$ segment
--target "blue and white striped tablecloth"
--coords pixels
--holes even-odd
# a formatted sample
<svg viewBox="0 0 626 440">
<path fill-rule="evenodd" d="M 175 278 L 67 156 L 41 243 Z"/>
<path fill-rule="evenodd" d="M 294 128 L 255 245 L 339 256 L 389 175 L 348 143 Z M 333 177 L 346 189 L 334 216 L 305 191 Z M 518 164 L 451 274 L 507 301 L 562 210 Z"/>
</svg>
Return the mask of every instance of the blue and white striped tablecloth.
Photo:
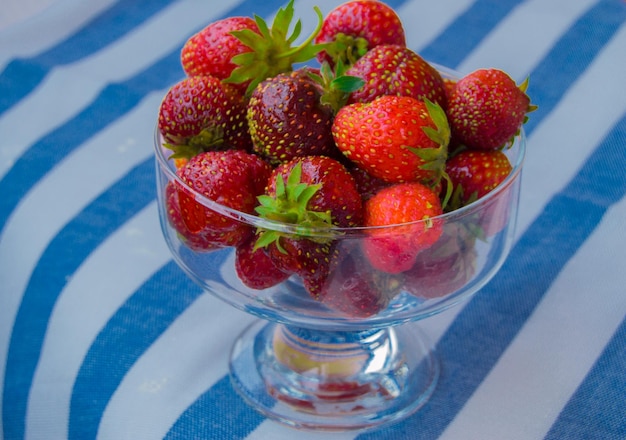
<svg viewBox="0 0 626 440">
<path fill-rule="evenodd" d="M 626 439 L 626 43 L 626 2 L 619 0 L 388 0 L 404 21 L 409 46 L 429 60 L 466 73 L 483 66 L 505 69 L 518 81 L 530 75 L 529 95 L 539 107 L 526 126 L 528 142 L 516 243 L 505 265 L 492 281 L 468 303 L 422 322 L 436 345 L 443 364 L 442 378 L 431 400 L 417 414 L 394 426 L 367 433 L 320 434 L 294 431 L 263 418 L 244 403 L 232 389 L 227 374 L 227 357 L 234 338 L 253 318 L 200 291 L 173 262 L 161 236 L 156 210 L 152 135 L 159 102 L 169 86 L 183 76 L 178 57 L 184 40 L 209 22 L 230 15 L 260 15 L 270 19 L 283 0 L 59 0 L 40 14 L 0 31 L 0 432 L 4 439 L 294 439 L 444 439 L 449 440 Z M 295 8 L 307 31 L 314 28 L 314 3 L 327 13 L 339 0 L 298 1 Z"/>
</svg>

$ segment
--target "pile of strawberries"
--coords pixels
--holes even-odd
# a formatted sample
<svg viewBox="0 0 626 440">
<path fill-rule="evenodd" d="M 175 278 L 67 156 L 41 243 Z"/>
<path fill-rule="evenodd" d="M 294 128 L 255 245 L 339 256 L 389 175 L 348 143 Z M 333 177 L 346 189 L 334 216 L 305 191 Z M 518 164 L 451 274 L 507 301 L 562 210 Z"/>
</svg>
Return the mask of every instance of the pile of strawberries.
<svg viewBox="0 0 626 440">
<path fill-rule="evenodd" d="M 501 69 L 480 69 L 456 81 L 444 78 L 439 71 L 406 46 L 404 30 L 396 11 L 377 0 L 350 0 L 325 15 L 315 6 L 319 26 L 296 47 L 302 24 L 293 22 L 294 9 L 292 0 L 276 14 L 271 27 L 260 17 L 232 17 L 214 22 L 189 39 L 182 49 L 181 62 L 187 76 L 168 91 L 160 107 L 158 128 L 182 183 L 172 180 L 165 191 L 169 222 L 187 246 L 200 253 L 228 247 L 236 247 L 236 271 L 243 284 L 254 289 L 267 289 L 297 274 L 311 297 L 348 316 L 367 317 L 385 308 L 394 294 L 419 283 L 422 297 L 442 294 L 427 287 L 458 282 L 459 267 L 451 265 L 447 254 L 458 255 L 460 247 L 472 254 L 466 240 L 458 238 L 459 231 L 446 230 L 436 217 L 478 200 L 503 181 L 513 168 L 502 151 L 510 145 L 533 107 L 525 92 L 527 81 L 519 86 Z M 256 227 L 210 209 L 197 200 L 197 193 L 237 212 L 259 216 L 267 221 L 290 224 L 292 229 Z M 352 247 L 341 244 L 349 228 L 403 224 L 391 236 L 382 228 L 372 229 Z M 423 259 L 424 251 L 438 244 L 441 267 Z"/>
</svg>

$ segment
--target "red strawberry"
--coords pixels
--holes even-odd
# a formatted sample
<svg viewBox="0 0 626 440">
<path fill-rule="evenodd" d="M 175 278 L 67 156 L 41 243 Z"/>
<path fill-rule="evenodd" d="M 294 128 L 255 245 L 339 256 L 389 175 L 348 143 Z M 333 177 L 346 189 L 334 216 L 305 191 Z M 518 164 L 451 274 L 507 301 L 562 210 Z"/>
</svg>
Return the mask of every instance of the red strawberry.
<svg viewBox="0 0 626 440">
<path fill-rule="evenodd" d="M 465 76 L 458 81 L 450 97 L 447 112 L 453 136 L 469 148 L 487 150 L 500 149 L 510 143 L 526 119 L 528 113 L 536 109 L 531 103 L 526 91 L 528 79 L 518 87 L 511 77 L 500 69 L 479 69 Z"/>
<path fill-rule="evenodd" d="M 374 176 L 389 182 L 401 182 L 418 181 L 433 185 L 438 183 L 444 170 L 449 139 L 449 129 L 445 114 L 441 107 L 428 101 L 423 101 L 410 97 L 382 96 L 369 103 L 356 103 L 342 107 L 337 114 L 332 127 L 332 132 L 337 146 L 345 156 Z"/>
<path fill-rule="evenodd" d="M 454 189 L 450 203 L 447 209 L 452 210 L 471 203 L 482 198 L 501 184 L 512 171 L 512 167 L 506 155 L 498 150 L 485 151 L 471 150 L 465 150 L 450 158 L 446 166 L 446 170 Z M 480 228 L 480 235 L 491 236 L 498 232 L 506 225 L 509 215 L 509 192 L 505 191 L 482 208 L 478 221 Z"/>
<path fill-rule="evenodd" d="M 275 168 L 270 177 L 266 191 L 267 195 L 260 198 L 261 205 L 257 210 L 262 217 L 274 220 L 278 220 L 305 227 L 349 227 L 360 226 L 362 221 L 362 204 L 354 180 L 346 168 L 336 160 L 323 156 L 305 156 L 296 158 Z"/>
<path fill-rule="evenodd" d="M 398 226 L 371 230 L 370 235 L 363 242 L 364 252 L 373 267 L 389 273 L 400 273 L 412 267 L 418 254 L 433 245 L 439 238 L 442 232 L 442 225 L 440 221 L 432 218 L 443 213 L 438 195 L 428 187 L 416 182 L 396 184 L 383 189 L 365 203 L 365 209 L 364 222 L 365 226 L 379 226 L 398 225 Z"/>
<path fill-rule="evenodd" d="M 181 65 L 188 76 L 210 75 L 222 80 L 228 78 L 237 66 L 231 61 L 234 56 L 251 51 L 251 49 L 230 33 L 234 31 L 247 29 L 260 35 L 259 29 L 255 20 L 249 17 L 230 17 L 211 23 L 190 38 L 185 44 L 181 52 Z M 237 87 L 244 93 L 249 83 L 245 82 Z"/>
<path fill-rule="evenodd" d="M 275 164 L 286 162 L 298 156 L 338 154 L 330 131 L 333 115 L 332 108 L 320 103 L 321 94 L 315 82 L 303 70 L 290 73 L 283 73 L 262 82 L 252 93 L 247 110 L 247 117 L 250 134 L 253 142 L 253 150 Z"/>
<path fill-rule="evenodd" d="M 328 277 L 320 295 L 322 303 L 346 316 L 360 318 L 371 316 L 385 309 L 391 300 L 400 290 L 402 284 L 399 278 L 386 273 L 380 272 L 372 268 L 367 261 L 352 253 L 342 258 Z"/>
<path fill-rule="evenodd" d="M 355 182 L 358 191 L 363 201 L 367 200 L 377 193 L 381 189 L 391 185 L 390 183 L 373 176 L 363 169 L 357 166 L 350 167 L 350 172 Z"/>
<path fill-rule="evenodd" d="M 168 148 L 172 149 L 175 153 L 170 158 L 189 158 L 202 151 L 217 150 L 232 148 L 239 149 L 251 149 L 251 142 L 245 122 L 245 115 L 246 107 L 242 96 L 229 86 L 223 85 L 217 78 L 210 76 L 198 76 L 184 79 L 170 88 L 161 103 L 159 113 L 158 126 Z"/>
<path fill-rule="evenodd" d="M 454 199 L 451 208 L 455 209 L 470 203 L 482 197 L 498 186 L 512 171 L 512 167 L 506 155 L 500 151 L 484 151 L 464 150 L 449 159 L 446 165 L 446 171 L 451 180 L 454 190 Z"/>
<path fill-rule="evenodd" d="M 290 0 L 286 7 L 278 9 L 271 27 L 259 16 L 255 16 L 255 20 L 261 35 L 250 29 L 233 30 L 231 34 L 248 47 L 249 51 L 235 56 L 231 61 L 237 66 L 229 77 L 225 79 L 226 82 L 238 84 L 248 84 L 246 94 L 249 95 L 256 87 L 262 81 L 282 73 L 292 71 L 294 64 L 307 62 L 313 59 L 323 47 L 312 43 L 321 29 L 323 17 L 319 8 L 315 5 L 314 10 L 318 18 L 318 25 L 311 35 L 295 48 L 291 46 L 298 38 L 302 27 L 299 19 L 295 24 L 291 23 L 294 13 L 294 0 Z M 292 34 L 288 35 L 288 30 L 293 28 Z"/>
<path fill-rule="evenodd" d="M 243 242 L 254 232 L 251 227 L 229 216 L 227 212 L 221 213 L 206 206 L 196 199 L 190 188 L 205 197 L 219 204 L 216 209 L 232 209 L 252 215 L 257 204 L 257 196 L 263 192 L 264 186 L 271 172 L 270 166 L 255 155 L 239 150 L 229 150 L 221 152 L 213 151 L 200 153 L 189 160 L 187 164 L 177 170 L 177 174 L 186 186 L 175 183 L 177 187 L 181 218 L 188 231 L 203 238 L 207 242 L 222 246 L 235 246 Z"/>
<path fill-rule="evenodd" d="M 235 267 L 237 275 L 244 285 L 253 289 L 265 289 L 276 285 L 288 278 L 289 274 L 277 268 L 264 249 L 254 249 L 256 241 L 256 236 L 252 236 L 250 239 L 237 246 L 235 256 Z"/>
<path fill-rule="evenodd" d="M 453 293 L 466 284 L 474 274 L 476 269 L 476 251 L 474 245 L 476 236 L 468 230 L 461 224 L 452 222 L 445 225 L 442 235 L 438 241 L 430 248 L 418 254 L 414 264 L 408 271 L 404 272 L 404 290 L 420 298 L 427 299 L 438 298 Z"/>
<path fill-rule="evenodd" d="M 391 44 L 406 45 L 405 33 L 400 18 L 392 8 L 384 3 L 374 0 L 353 0 L 339 5 L 326 15 L 321 30 L 314 41 L 318 44 L 333 43 L 317 56 L 320 62 L 326 61 L 333 66 L 339 62 L 347 66 L 355 62 L 369 50 L 381 44 Z"/>
<path fill-rule="evenodd" d="M 345 167 L 335 160 L 324 156 L 307 156 L 295 159 L 276 168 L 271 174 L 265 195 L 258 198 L 260 203 L 256 210 L 262 218 L 293 224 L 293 231 L 262 230 L 256 246 L 265 247 L 277 266 L 287 272 L 297 273 L 304 279 L 306 289 L 316 298 L 327 274 L 332 268 L 337 257 L 332 227 L 350 227 L 360 225 L 362 217 L 362 203 L 353 179 Z"/>
<path fill-rule="evenodd" d="M 370 102 L 377 97 L 385 95 L 410 96 L 417 99 L 427 98 L 445 108 L 447 103 L 444 81 L 440 73 L 415 52 L 405 46 L 395 45 L 379 45 L 370 50 L 346 71 L 346 75 L 358 77 L 365 81 L 365 85 L 351 94 L 348 103 L 359 102 Z"/>
<path fill-rule="evenodd" d="M 179 195 L 180 189 L 174 181 L 169 181 L 166 187 L 165 201 L 167 214 L 167 218 L 171 226 L 175 229 L 178 236 L 185 245 L 191 249 L 198 252 L 204 252 L 220 248 L 220 246 L 210 241 L 203 235 L 195 231 L 191 231 L 187 226 L 183 218 L 182 211 L 179 201 Z"/>
</svg>

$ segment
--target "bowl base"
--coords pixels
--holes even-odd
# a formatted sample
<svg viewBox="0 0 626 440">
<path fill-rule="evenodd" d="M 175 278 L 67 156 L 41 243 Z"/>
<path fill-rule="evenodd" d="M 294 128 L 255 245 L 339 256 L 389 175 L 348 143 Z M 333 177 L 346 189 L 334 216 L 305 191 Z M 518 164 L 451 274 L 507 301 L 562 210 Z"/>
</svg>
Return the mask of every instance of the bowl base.
<svg viewBox="0 0 626 440">
<path fill-rule="evenodd" d="M 266 417 L 295 428 L 327 431 L 364 430 L 400 420 L 417 411 L 427 400 L 434 390 L 439 374 L 439 366 L 432 346 L 415 322 L 382 329 L 359 331 L 330 331 L 306 329 L 259 321 L 247 328 L 235 343 L 230 360 L 230 373 L 233 386 L 248 403 Z"/>
</svg>

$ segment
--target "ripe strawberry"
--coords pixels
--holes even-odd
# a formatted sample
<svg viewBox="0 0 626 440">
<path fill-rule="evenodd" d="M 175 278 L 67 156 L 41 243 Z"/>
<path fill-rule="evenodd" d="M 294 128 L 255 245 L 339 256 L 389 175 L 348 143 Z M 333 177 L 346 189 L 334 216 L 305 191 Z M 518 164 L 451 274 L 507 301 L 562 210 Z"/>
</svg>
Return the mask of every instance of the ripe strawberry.
<svg viewBox="0 0 626 440">
<path fill-rule="evenodd" d="M 323 156 L 305 156 L 296 158 L 274 169 L 268 183 L 265 196 L 260 197 L 261 206 L 256 210 L 262 217 L 294 224 L 304 228 L 352 227 L 362 225 L 362 204 L 354 180 L 346 168 L 339 161 Z"/>
<path fill-rule="evenodd" d="M 391 185 L 390 183 L 373 176 L 363 169 L 357 166 L 352 166 L 349 170 L 355 182 L 358 191 L 363 201 L 367 200 L 377 193 L 381 189 Z"/>
<path fill-rule="evenodd" d="M 320 301 L 327 306 L 349 317 L 362 318 L 374 315 L 385 309 L 393 297 L 399 292 L 402 285 L 398 277 L 375 270 L 361 256 L 351 253 L 342 258 L 328 277 L 320 295 Z"/>
<path fill-rule="evenodd" d="M 187 40 L 181 51 L 181 65 L 188 76 L 210 75 L 222 80 L 228 78 L 237 66 L 231 61 L 234 56 L 251 51 L 251 49 L 230 33 L 234 31 L 247 29 L 260 35 L 260 31 L 255 20 L 249 17 L 230 17 L 211 23 Z M 242 93 L 247 89 L 248 81 L 237 86 Z"/>
<path fill-rule="evenodd" d="M 230 148 L 247 150 L 251 148 L 251 142 L 245 122 L 246 107 L 242 96 L 231 87 L 223 85 L 217 78 L 210 76 L 199 76 L 184 79 L 172 86 L 163 99 L 160 105 L 158 120 L 158 128 L 164 139 L 167 147 L 175 151 L 171 158 L 189 158 L 203 151 L 226 149 Z"/>
<path fill-rule="evenodd" d="M 446 165 L 446 171 L 452 183 L 454 190 L 453 200 L 451 202 L 451 208 L 455 209 L 468 204 L 482 197 L 498 186 L 511 172 L 512 167 L 506 155 L 499 150 L 489 151 L 464 150 L 449 159 Z"/>
<path fill-rule="evenodd" d="M 438 298 L 452 293 L 456 291 L 467 283 L 475 273 L 477 256 L 475 246 L 476 236 L 461 224 L 452 222 L 444 225 L 444 229 L 441 237 L 432 247 L 418 254 L 414 264 L 408 271 L 404 272 L 404 290 L 419 298 L 428 299 Z"/>
<path fill-rule="evenodd" d="M 412 267 L 418 254 L 433 245 L 439 238 L 442 232 L 442 222 L 432 218 L 439 215 L 443 212 L 438 195 L 428 187 L 417 182 L 395 184 L 383 189 L 365 203 L 364 226 L 378 226 L 399 225 L 394 227 L 376 229 L 372 229 L 369 235 L 363 242 L 363 250 L 373 267 L 388 273 L 400 273 Z"/>
<path fill-rule="evenodd" d="M 406 45 L 405 33 L 400 18 L 392 8 L 384 3 L 374 0 L 352 0 L 338 6 L 326 15 L 321 30 L 315 39 L 317 44 L 329 44 L 323 51 L 318 53 L 317 57 L 320 62 L 326 61 L 332 66 L 340 62 L 347 66 L 351 65 L 355 62 L 369 50 L 381 44 L 391 44 Z"/>
<path fill-rule="evenodd" d="M 245 241 L 254 232 L 251 227 L 229 216 L 227 212 L 222 213 L 217 210 L 232 209 L 252 215 L 257 204 L 257 196 L 263 192 L 264 186 L 271 172 L 270 166 L 257 156 L 240 150 L 228 150 L 220 152 L 214 151 L 200 153 L 189 160 L 187 164 L 177 170 L 177 174 L 185 184 L 173 183 L 177 187 L 181 218 L 186 229 L 206 242 L 221 246 L 235 246 Z M 215 210 L 204 205 L 197 199 L 190 189 L 219 204 Z"/>
<path fill-rule="evenodd" d="M 530 104 L 530 100 L 526 92 L 528 79 L 518 87 L 511 77 L 500 69 L 479 69 L 465 76 L 458 81 L 450 97 L 447 112 L 453 136 L 469 148 L 487 150 L 501 149 L 510 143 L 527 118 L 527 113 L 535 110 L 536 106 Z"/>
<path fill-rule="evenodd" d="M 264 289 L 272 287 L 287 279 L 289 274 L 277 268 L 264 249 L 254 249 L 256 241 L 256 236 L 251 236 L 248 240 L 237 246 L 235 254 L 235 267 L 237 275 L 244 285 L 253 289 Z"/>
<path fill-rule="evenodd" d="M 417 99 L 427 98 L 445 108 L 447 103 L 444 81 L 440 73 L 419 55 L 405 46 L 397 45 L 379 45 L 370 50 L 346 71 L 346 75 L 358 77 L 365 81 L 365 85 L 351 94 L 348 103 L 361 102 L 370 102 L 377 97 L 385 95 L 410 96 Z"/>
<path fill-rule="evenodd" d="M 293 231 L 261 230 L 256 246 L 265 248 L 276 265 L 286 272 L 299 274 L 303 279 L 305 287 L 313 297 L 317 297 L 328 273 L 332 270 L 337 258 L 333 227 L 350 227 L 360 225 L 362 218 L 362 203 L 351 176 L 344 166 L 335 160 L 324 156 L 308 156 L 298 158 L 277 167 L 270 176 L 265 195 L 259 197 L 260 206 L 255 209 L 262 218 L 292 224 Z"/>
<path fill-rule="evenodd" d="M 506 155 L 498 150 L 481 151 L 477 150 L 465 150 L 450 158 L 446 166 L 446 171 L 454 189 L 448 209 L 452 210 L 469 204 L 483 197 L 501 184 L 512 171 L 512 167 Z M 500 231 L 507 224 L 509 213 L 509 193 L 506 189 L 504 192 L 484 206 L 477 221 L 479 228 L 474 231 L 482 237 L 488 237 Z"/>
<path fill-rule="evenodd" d="M 354 103 L 341 108 L 337 114 L 332 127 L 332 132 L 337 146 L 345 156 L 374 176 L 389 182 L 403 182 L 418 181 L 432 185 L 438 184 L 444 170 L 450 133 L 445 113 L 439 106 L 428 101 L 421 101 L 411 97 L 382 96 L 369 103 Z"/>
<path fill-rule="evenodd" d="M 247 119 L 250 133 L 253 143 L 253 150 L 275 164 L 289 161 L 295 157 L 313 155 L 338 155 L 330 130 L 333 114 L 331 107 L 322 105 L 320 101 L 321 94 L 315 82 L 302 69 L 291 73 L 283 73 L 262 82 L 252 93 L 247 110 Z"/>
<path fill-rule="evenodd" d="M 259 83 L 278 74 L 292 71 L 294 64 L 307 62 L 313 59 L 323 47 L 312 43 L 322 27 L 323 15 L 316 5 L 314 10 L 318 18 L 318 25 L 311 35 L 304 40 L 298 47 L 291 47 L 298 38 L 302 28 L 300 19 L 292 26 L 291 22 L 294 14 L 294 0 L 290 0 L 286 6 L 278 11 L 270 28 L 260 16 L 255 16 L 255 20 L 261 35 L 250 29 L 233 30 L 231 34 L 248 47 L 249 51 L 232 57 L 232 62 L 237 66 L 225 81 L 229 83 L 240 84 L 248 84 L 245 95 L 250 95 Z M 293 28 L 292 34 L 288 35 L 288 30 Z"/>
<path fill-rule="evenodd" d="M 165 189 L 165 202 L 167 214 L 167 218 L 171 226 L 175 229 L 178 236 L 185 245 L 196 252 L 205 252 L 220 248 L 220 246 L 210 241 L 203 235 L 195 231 L 191 231 L 187 226 L 183 218 L 182 210 L 179 201 L 179 195 L 180 189 L 174 181 L 169 181 Z"/>
</svg>

